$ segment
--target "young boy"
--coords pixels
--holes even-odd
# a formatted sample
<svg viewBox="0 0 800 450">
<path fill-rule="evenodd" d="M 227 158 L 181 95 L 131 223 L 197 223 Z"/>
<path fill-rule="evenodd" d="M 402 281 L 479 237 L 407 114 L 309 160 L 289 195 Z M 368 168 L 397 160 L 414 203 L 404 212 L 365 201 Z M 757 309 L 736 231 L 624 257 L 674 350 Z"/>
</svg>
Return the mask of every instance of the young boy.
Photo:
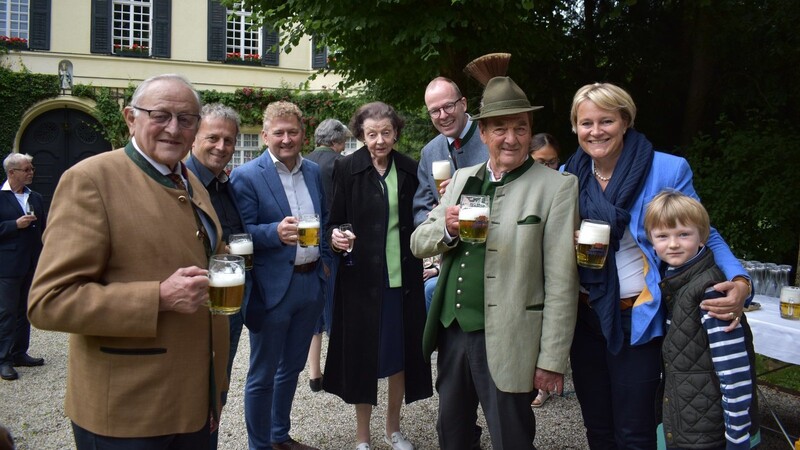
<svg viewBox="0 0 800 450">
<path fill-rule="evenodd" d="M 728 321 L 712 318 L 698 306 L 705 299 L 722 296 L 710 286 L 725 280 L 725 276 L 716 265 L 712 251 L 705 246 L 710 230 L 709 217 L 705 209 L 697 200 L 675 191 L 664 191 L 656 196 L 648 206 L 645 217 L 645 229 L 662 264 L 661 296 L 667 309 L 667 331 L 663 344 L 663 430 L 667 448 L 718 449 L 750 449 L 750 434 L 756 432 L 752 422 L 757 416 L 755 406 L 752 337 L 744 316 Z M 735 329 L 724 331 L 733 324 Z"/>
</svg>

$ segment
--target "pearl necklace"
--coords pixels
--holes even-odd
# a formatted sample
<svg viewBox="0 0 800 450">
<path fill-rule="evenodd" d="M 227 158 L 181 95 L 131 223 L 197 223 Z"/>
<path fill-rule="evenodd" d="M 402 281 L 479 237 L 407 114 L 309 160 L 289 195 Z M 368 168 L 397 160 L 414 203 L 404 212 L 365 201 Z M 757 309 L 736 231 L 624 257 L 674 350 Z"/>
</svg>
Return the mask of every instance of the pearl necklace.
<svg viewBox="0 0 800 450">
<path fill-rule="evenodd" d="M 600 180 L 604 182 L 609 182 L 613 174 L 608 177 L 604 177 L 601 175 L 599 173 L 594 165 L 593 166 L 592 168 L 594 176 L 598 178 Z"/>
</svg>

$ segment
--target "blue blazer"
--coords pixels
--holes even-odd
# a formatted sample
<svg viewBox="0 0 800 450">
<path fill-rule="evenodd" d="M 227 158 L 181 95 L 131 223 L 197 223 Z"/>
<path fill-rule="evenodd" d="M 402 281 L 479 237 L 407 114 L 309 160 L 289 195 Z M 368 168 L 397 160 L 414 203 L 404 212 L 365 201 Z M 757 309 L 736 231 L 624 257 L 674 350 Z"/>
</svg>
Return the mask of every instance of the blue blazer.
<svg viewBox="0 0 800 450">
<path fill-rule="evenodd" d="M 661 278 L 659 267 L 660 262 L 644 228 L 644 216 L 648 203 L 659 193 L 665 189 L 677 190 L 695 199 L 700 200 L 692 184 L 692 172 L 687 161 L 683 158 L 659 152 L 655 152 L 651 170 L 638 197 L 631 208 L 631 219 L 629 225 L 629 230 L 643 253 L 648 265 L 645 276 L 645 282 L 651 298 L 645 294 L 637 299 L 632 312 L 631 345 L 642 344 L 665 334 L 664 326 L 665 322 L 664 311 L 661 304 L 661 293 L 659 285 Z M 713 251 L 716 263 L 730 281 L 735 276 L 749 277 L 718 232 L 712 226 L 707 246 Z"/>
<path fill-rule="evenodd" d="M 23 210 L 12 191 L 1 190 L 0 195 L 0 278 L 22 277 L 35 270 L 42 247 L 42 234 L 46 225 L 46 215 L 42 195 L 30 190 L 29 202 L 33 207 L 37 220 L 25 229 L 17 229 L 16 220 L 25 214 Z"/>
<path fill-rule="evenodd" d="M 233 170 L 231 176 L 231 185 L 236 195 L 237 202 L 247 230 L 253 236 L 254 248 L 253 287 L 245 312 L 245 324 L 253 331 L 258 331 L 259 325 L 266 310 L 274 307 L 284 299 L 294 272 L 296 247 L 282 243 L 278 237 L 277 226 L 285 217 L 293 215 L 274 162 L 267 150 L 259 157 Z M 328 220 L 328 212 L 322 206 L 325 202 L 319 165 L 304 158 L 301 165 L 301 171 L 310 194 L 315 212 L 320 215 L 321 229 L 324 230 Z M 331 255 L 327 241 L 320 239 L 320 262 L 330 265 Z M 322 284 L 327 283 L 323 268 L 319 263 L 317 274 Z"/>
</svg>

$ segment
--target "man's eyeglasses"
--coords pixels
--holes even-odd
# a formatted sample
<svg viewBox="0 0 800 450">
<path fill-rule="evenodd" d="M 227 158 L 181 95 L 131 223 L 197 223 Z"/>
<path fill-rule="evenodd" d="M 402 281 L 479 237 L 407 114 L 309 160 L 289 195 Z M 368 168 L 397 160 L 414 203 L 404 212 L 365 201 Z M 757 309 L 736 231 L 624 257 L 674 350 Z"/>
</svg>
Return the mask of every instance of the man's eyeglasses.
<svg viewBox="0 0 800 450">
<path fill-rule="evenodd" d="M 195 128 L 201 119 L 201 116 L 197 114 L 190 114 L 186 113 L 174 114 L 170 112 L 161 110 L 151 110 L 135 106 L 132 106 L 133 109 L 141 111 L 147 112 L 151 121 L 159 125 L 167 125 L 171 121 L 173 116 L 176 116 L 178 125 L 182 128 L 188 129 Z"/>
<path fill-rule="evenodd" d="M 9 171 L 13 170 L 16 171 L 20 171 L 26 173 L 33 173 L 35 172 L 35 168 L 33 167 L 28 167 L 30 168 L 20 169 L 15 168 L 13 169 L 9 169 Z"/>
<path fill-rule="evenodd" d="M 440 107 L 435 109 L 431 109 L 427 111 L 430 116 L 435 119 L 440 117 L 442 110 L 447 114 L 452 114 L 455 110 L 456 106 L 461 99 L 460 98 L 455 101 L 447 103 Z"/>
</svg>

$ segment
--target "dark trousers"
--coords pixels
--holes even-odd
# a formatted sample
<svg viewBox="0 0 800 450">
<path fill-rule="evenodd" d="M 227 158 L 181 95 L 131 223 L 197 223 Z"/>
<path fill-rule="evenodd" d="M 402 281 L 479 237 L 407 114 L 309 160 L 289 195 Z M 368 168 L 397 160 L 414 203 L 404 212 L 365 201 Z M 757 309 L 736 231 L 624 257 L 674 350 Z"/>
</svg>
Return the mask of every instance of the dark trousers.
<svg viewBox="0 0 800 450">
<path fill-rule="evenodd" d="M 598 318 L 594 310 L 581 303 L 578 308 L 578 317 L 571 352 L 571 363 L 575 389 L 580 404 L 588 441 L 592 450 L 621 449 L 651 450 L 656 448 L 656 407 L 661 403 L 655 399 L 660 381 L 662 338 L 655 339 L 643 345 L 631 346 L 629 332 L 625 337 L 625 342 L 619 354 L 614 355 L 607 351 L 606 341 L 601 332 Z M 624 329 L 630 330 L 630 309 L 623 314 Z"/>
<path fill-rule="evenodd" d="M 513 450 L 534 449 L 535 421 L 530 405 L 533 393 L 509 393 L 498 390 L 489 372 L 486 354 L 485 333 L 481 331 L 466 333 L 455 323 L 446 329 L 440 328 L 438 338 L 437 376 L 436 387 L 439 394 L 439 414 L 437 425 L 440 450 L 462 450 L 471 448 L 473 444 L 478 403 L 482 407 L 489 429 L 493 450 Z"/>
<path fill-rule="evenodd" d="M 196 432 L 151 437 L 133 438 L 122 438 L 102 436 L 80 427 L 73 422 L 72 426 L 77 450 L 193 450 L 207 448 L 209 440 L 209 423 L 207 422 L 203 428 Z"/>
<path fill-rule="evenodd" d="M 27 318 L 27 301 L 33 275 L 33 270 L 23 277 L 0 278 L 0 365 L 13 362 L 13 358 L 21 356 L 28 352 L 30 336 L 30 324 Z M 5 261 L 4 264 L 13 262 Z"/>
</svg>

